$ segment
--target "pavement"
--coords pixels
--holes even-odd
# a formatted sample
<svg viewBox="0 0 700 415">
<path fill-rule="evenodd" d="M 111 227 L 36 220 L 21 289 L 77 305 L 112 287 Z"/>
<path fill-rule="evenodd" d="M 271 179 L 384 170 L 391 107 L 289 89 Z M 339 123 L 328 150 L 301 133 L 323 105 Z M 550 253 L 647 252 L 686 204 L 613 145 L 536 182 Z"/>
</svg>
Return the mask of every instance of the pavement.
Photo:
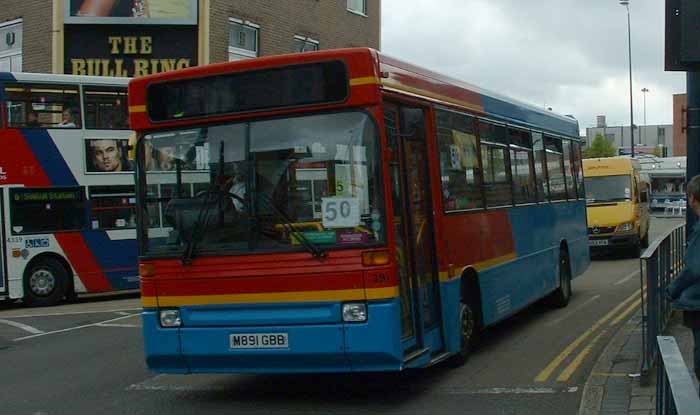
<svg viewBox="0 0 700 415">
<path fill-rule="evenodd" d="M 654 368 L 648 376 L 649 386 L 641 386 L 639 378 L 642 358 L 642 342 L 641 309 L 618 330 L 597 361 L 585 385 L 578 415 L 616 415 L 620 414 L 639 415 L 656 415 L 656 369 Z M 691 331 L 681 324 L 681 313 L 676 311 L 663 335 L 674 336 L 697 389 L 699 384 L 692 373 L 692 353 L 693 341 Z"/>
</svg>

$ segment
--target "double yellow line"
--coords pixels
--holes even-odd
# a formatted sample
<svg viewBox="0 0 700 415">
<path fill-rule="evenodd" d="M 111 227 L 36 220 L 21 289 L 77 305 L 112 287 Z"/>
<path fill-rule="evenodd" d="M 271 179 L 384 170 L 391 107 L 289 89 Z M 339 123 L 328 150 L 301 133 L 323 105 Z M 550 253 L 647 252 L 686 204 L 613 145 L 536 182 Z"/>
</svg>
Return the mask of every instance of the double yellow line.
<svg viewBox="0 0 700 415">
<path fill-rule="evenodd" d="M 570 355 L 600 328 L 610 321 L 608 328 L 618 324 L 625 319 L 634 311 L 638 308 L 642 300 L 639 289 L 637 291 L 614 308 L 596 322 L 587 330 L 571 343 L 535 377 L 535 382 L 546 382 Z M 592 351 L 594 347 L 603 335 L 607 333 L 607 328 L 603 328 L 583 349 L 560 374 L 556 379 L 558 382 L 565 382 L 569 380 L 574 373 L 582 364 Z"/>
</svg>

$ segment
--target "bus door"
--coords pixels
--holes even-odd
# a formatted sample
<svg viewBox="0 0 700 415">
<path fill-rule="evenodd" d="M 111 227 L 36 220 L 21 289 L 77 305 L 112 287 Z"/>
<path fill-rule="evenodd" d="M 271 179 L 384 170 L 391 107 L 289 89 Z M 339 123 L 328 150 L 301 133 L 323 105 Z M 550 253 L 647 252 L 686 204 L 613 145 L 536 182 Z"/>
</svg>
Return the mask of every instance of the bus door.
<svg viewBox="0 0 700 415">
<path fill-rule="evenodd" d="M 391 104 L 386 104 L 384 108 L 386 130 L 391 157 L 390 164 L 390 172 L 393 206 L 393 226 L 396 237 L 396 253 L 399 264 L 400 296 L 402 311 L 402 340 L 405 360 L 417 357 L 429 352 L 434 353 L 443 349 L 440 319 L 439 281 L 437 269 L 427 151 L 425 115 L 425 109 Z"/>
</svg>

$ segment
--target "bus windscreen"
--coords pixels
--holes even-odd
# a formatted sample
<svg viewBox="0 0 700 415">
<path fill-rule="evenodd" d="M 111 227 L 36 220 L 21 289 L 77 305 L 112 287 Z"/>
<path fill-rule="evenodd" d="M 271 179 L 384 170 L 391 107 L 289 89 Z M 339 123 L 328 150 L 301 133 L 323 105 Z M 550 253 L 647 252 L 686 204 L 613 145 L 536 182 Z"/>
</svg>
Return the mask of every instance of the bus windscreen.
<svg viewBox="0 0 700 415">
<path fill-rule="evenodd" d="M 347 71 L 345 65 L 340 61 L 322 62 L 269 69 L 232 73 L 207 77 L 173 81 L 166 81 L 149 85 L 147 93 L 147 104 L 149 119 L 154 122 L 162 122 L 266 110 L 341 102 L 347 99 L 349 91 Z"/>
</svg>

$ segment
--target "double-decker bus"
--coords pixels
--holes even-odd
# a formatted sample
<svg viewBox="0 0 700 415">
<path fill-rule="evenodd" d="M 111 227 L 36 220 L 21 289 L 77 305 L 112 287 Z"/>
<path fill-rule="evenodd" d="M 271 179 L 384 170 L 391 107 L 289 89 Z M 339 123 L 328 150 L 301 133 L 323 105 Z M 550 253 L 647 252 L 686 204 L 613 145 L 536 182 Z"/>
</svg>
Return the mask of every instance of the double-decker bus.
<svg viewBox="0 0 700 415">
<path fill-rule="evenodd" d="M 566 306 L 572 293 L 571 280 L 588 268 L 589 253 L 578 125 L 574 119 L 535 108 L 391 58 L 370 49 L 359 48 L 278 56 L 205 66 L 134 79 L 129 84 L 130 122 L 137 135 L 137 214 L 146 362 L 153 371 L 164 373 L 390 371 L 427 366 L 451 357 L 458 363 L 466 359 L 478 333 L 544 297 L 556 306 Z M 162 152 L 173 155 L 175 169 L 164 173 L 148 170 L 149 161 Z"/>
<path fill-rule="evenodd" d="M 0 228 L 2 244 L 0 259 L 0 299 L 22 299 L 30 305 L 49 305 L 82 293 L 139 288 L 137 258 L 134 177 L 133 164 L 127 157 L 129 140 L 127 87 L 128 79 L 21 73 L 0 73 L 0 139 L 4 149 L 0 154 Z"/>
</svg>

